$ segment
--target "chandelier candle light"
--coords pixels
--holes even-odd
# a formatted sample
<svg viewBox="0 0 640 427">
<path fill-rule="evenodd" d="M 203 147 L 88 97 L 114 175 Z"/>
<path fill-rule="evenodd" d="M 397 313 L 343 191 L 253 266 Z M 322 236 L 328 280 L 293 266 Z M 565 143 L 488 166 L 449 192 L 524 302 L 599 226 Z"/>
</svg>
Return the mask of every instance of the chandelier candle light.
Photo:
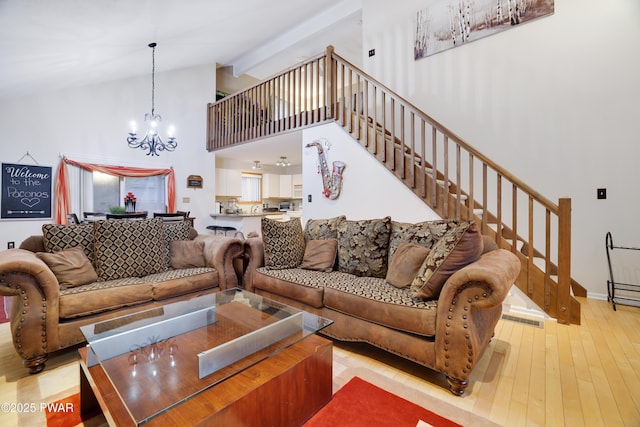
<svg viewBox="0 0 640 427">
<path fill-rule="evenodd" d="M 133 120 L 130 124 L 131 128 L 127 141 L 130 148 L 141 148 L 148 151 L 147 155 L 158 156 L 160 151 L 174 151 L 177 146 L 177 142 L 174 136 L 174 126 L 169 126 L 168 131 L 168 141 L 165 143 L 158 133 L 158 123 L 162 120 L 161 116 L 155 113 L 155 51 L 156 43 L 151 43 L 148 45 L 152 50 L 152 82 L 151 105 L 151 113 L 146 113 L 144 119 L 147 124 L 147 128 L 146 133 L 143 139 L 139 140 L 136 134 L 136 124 Z"/>
</svg>

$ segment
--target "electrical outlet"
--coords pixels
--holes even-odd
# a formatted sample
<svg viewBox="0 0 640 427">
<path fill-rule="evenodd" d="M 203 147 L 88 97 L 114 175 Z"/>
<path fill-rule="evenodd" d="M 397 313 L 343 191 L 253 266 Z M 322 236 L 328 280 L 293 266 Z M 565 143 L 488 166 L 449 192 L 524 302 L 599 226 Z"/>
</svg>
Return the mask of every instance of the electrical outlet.
<svg viewBox="0 0 640 427">
<path fill-rule="evenodd" d="M 375 49 L 370 49 L 368 52 L 368 56 L 371 57 L 375 55 Z"/>
<path fill-rule="evenodd" d="M 597 191 L 597 199 L 606 199 L 607 195 L 606 194 L 606 188 L 598 188 Z"/>
<path fill-rule="evenodd" d="M 190 197 L 183 197 L 182 200 L 182 202 L 186 204 L 190 203 Z"/>
<path fill-rule="evenodd" d="M 15 242 L 11 241 L 12 242 L 8 242 L 8 249 L 11 249 L 15 248 Z"/>
</svg>

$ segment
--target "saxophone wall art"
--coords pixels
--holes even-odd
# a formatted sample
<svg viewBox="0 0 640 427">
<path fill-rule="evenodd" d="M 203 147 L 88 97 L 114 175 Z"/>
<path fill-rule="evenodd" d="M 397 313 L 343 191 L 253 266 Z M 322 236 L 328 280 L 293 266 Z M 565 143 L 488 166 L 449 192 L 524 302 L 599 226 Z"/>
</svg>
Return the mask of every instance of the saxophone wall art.
<svg viewBox="0 0 640 427">
<path fill-rule="evenodd" d="M 309 142 L 305 147 L 316 147 L 318 152 L 319 164 L 319 173 L 321 174 L 323 182 L 323 195 L 327 198 L 333 200 L 339 196 L 343 179 L 342 174 L 345 167 L 345 163 L 341 161 L 334 161 L 332 165 L 333 167 L 330 173 L 322 144 L 323 141 L 329 151 L 330 145 L 328 141 L 324 140 Z"/>
</svg>

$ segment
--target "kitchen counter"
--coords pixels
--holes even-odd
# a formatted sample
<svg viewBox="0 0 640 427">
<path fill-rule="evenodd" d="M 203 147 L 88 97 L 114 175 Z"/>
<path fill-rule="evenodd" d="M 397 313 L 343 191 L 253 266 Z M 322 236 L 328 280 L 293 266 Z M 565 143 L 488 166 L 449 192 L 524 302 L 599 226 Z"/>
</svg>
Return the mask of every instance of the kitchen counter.
<svg viewBox="0 0 640 427">
<path fill-rule="evenodd" d="M 264 212 L 228 214 L 212 213 L 210 215 L 215 221 L 215 225 L 234 227 L 237 231 L 241 231 L 245 237 L 251 232 L 256 232 L 260 237 L 261 233 L 261 218 L 266 217 L 276 220 L 284 221 L 288 220 L 292 217 L 302 217 L 302 210 L 294 211 L 281 212 L 277 211 L 273 212 Z"/>
<path fill-rule="evenodd" d="M 226 218 L 241 217 L 239 218 L 246 217 L 261 217 L 271 215 L 281 215 L 283 212 L 276 211 L 274 212 L 262 212 L 250 213 L 246 212 L 233 214 L 219 213 L 213 213 L 209 215 L 213 218 Z"/>
</svg>

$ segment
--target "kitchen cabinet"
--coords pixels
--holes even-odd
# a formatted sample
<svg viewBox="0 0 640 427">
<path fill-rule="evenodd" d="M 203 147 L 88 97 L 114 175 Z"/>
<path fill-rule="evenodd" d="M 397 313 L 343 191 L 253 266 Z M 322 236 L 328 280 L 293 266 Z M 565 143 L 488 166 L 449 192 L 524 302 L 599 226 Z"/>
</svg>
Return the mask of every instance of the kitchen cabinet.
<svg viewBox="0 0 640 427">
<path fill-rule="evenodd" d="M 279 192 L 280 190 L 279 197 L 284 198 L 291 198 L 293 193 L 292 175 L 280 175 Z"/>
<path fill-rule="evenodd" d="M 280 176 L 275 174 L 262 174 L 262 188 L 263 192 L 262 197 L 263 199 L 272 198 L 280 198 Z"/>
<path fill-rule="evenodd" d="M 216 196 L 242 197 L 242 180 L 241 171 L 239 170 L 226 169 L 216 168 Z"/>
</svg>

